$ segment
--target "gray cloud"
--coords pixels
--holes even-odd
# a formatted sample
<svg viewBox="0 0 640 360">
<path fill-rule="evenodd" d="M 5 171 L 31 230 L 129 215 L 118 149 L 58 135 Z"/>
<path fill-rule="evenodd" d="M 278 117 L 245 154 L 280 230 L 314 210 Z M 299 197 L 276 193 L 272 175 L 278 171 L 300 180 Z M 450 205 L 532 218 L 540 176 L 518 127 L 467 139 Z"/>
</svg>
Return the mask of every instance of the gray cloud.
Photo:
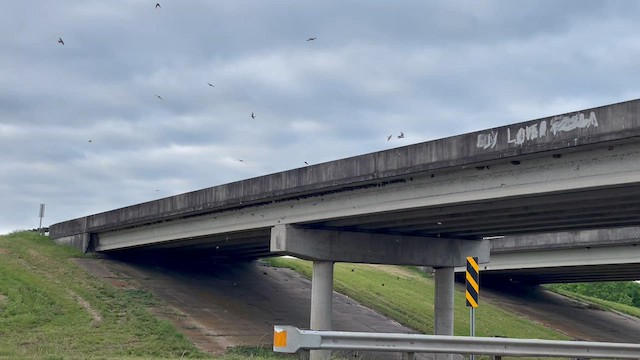
<svg viewBox="0 0 640 360">
<path fill-rule="evenodd" d="M 0 114 L 0 233 L 37 226 L 38 203 L 47 203 L 46 224 L 223 183 L 345 157 L 634 98 L 640 95 L 633 81 L 638 76 L 640 4 L 633 1 L 565 1 L 561 2 L 507 1 L 329 1 L 317 2 L 244 0 L 228 2 L 162 0 L 162 10 L 147 1 L 26 1 L 7 3 L 0 14 Z M 401 130 L 407 138 L 396 139 Z"/>
</svg>

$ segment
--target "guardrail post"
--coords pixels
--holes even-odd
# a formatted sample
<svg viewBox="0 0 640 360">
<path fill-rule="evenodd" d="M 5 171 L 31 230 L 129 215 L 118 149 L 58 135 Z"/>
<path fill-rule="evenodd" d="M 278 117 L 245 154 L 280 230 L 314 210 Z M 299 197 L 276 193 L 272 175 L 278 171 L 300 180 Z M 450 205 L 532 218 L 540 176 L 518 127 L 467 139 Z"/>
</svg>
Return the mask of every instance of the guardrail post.
<svg viewBox="0 0 640 360">
<path fill-rule="evenodd" d="M 439 267 L 435 269 L 435 302 L 434 306 L 435 330 L 435 335 L 454 335 L 454 267 Z M 453 354 L 436 354 L 436 360 L 453 360 Z"/>
<path fill-rule="evenodd" d="M 310 351 L 308 350 L 299 350 L 298 353 L 298 360 L 310 360 Z"/>
<path fill-rule="evenodd" d="M 313 330 L 332 330 L 332 303 L 333 281 L 333 273 L 334 261 L 313 261 L 311 305 L 311 311 L 310 328 Z M 331 356 L 331 350 L 312 350 L 310 353 L 310 360 L 328 360 Z"/>
<path fill-rule="evenodd" d="M 502 356 L 497 355 L 493 355 L 495 356 L 492 356 L 492 360 L 502 360 Z M 493 336 L 496 338 L 505 338 L 505 336 L 497 335 Z"/>
</svg>

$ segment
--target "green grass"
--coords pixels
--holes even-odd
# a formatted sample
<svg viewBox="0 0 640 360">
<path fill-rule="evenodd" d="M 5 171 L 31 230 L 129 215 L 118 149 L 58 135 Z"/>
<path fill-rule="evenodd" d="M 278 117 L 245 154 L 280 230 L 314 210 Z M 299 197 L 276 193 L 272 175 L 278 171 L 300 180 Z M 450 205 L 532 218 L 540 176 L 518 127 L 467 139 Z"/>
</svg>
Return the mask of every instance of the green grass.
<svg viewBox="0 0 640 360">
<path fill-rule="evenodd" d="M 220 360 L 287 360 L 296 360 L 298 359 L 297 355 L 278 353 L 274 352 L 271 347 L 254 348 L 250 347 L 238 347 L 229 350 Z"/>
<path fill-rule="evenodd" d="M 0 359 L 82 359 L 185 358 L 212 358 L 197 349 L 167 321 L 158 320 L 147 310 L 148 306 L 157 305 L 156 300 L 145 291 L 116 289 L 93 277 L 72 262 L 71 258 L 84 256 L 72 248 L 55 245 L 47 238 L 34 233 L 22 232 L 0 237 Z"/>
<path fill-rule="evenodd" d="M 434 281 L 426 275 L 407 268 L 391 266 L 378 266 L 338 263 L 334 270 L 334 286 L 335 290 L 421 333 L 434 334 Z M 476 310 L 476 336 L 502 336 L 516 338 L 566 340 L 568 337 L 554 330 L 520 317 L 482 300 L 481 295 L 480 305 Z M 469 308 L 465 306 L 464 294 L 459 288 L 455 295 L 454 335 L 469 336 Z M 289 268 L 310 278 L 312 270 L 311 263 L 306 261 L 288 258 L 274 258 L 266 260 L 273 266 Z"/>
</svg>

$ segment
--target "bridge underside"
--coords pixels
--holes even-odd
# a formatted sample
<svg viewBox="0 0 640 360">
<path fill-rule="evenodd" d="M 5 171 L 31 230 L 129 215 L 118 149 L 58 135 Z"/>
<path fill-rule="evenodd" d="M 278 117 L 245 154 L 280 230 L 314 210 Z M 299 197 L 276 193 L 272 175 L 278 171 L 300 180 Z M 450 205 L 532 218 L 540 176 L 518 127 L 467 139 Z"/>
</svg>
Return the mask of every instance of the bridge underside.
<svg viewBox="0 0 640 360">
<path fill-rule="evenodd" d="M 316 229 L 329 229 L 352 232 L 362 232 L 448 238 L 477 239 L 491 237 L 575 230 L 624 227 L 637 224 L 640 220 L 640 183 L 631 185 L 561 193 L 475 202 L 447 206 L 431 207 L 379 214 L 300 223 L 302 227 Z M 159 255 L 187 254 L 191 257 L 203 257 L 215 259 L 249 260 L 273 255 L 269 246 L 271 226 L 258 229 L 192 237 L 130 247 L 124 249 L 153 253 Z M 185 232 L 190 227 L 185 223 Z"/>
<path fill-rule="evenodd" d="M 494 236 L 508 236 L 504 239 L 514 238 L 521 248 L 531 241 L 522 241 L 525 236 L 532 239 L 538 239 L 552 251 L 527 251 L 518 255 L 493 253 L 489 269 L 483 268 L 482 282 L 548 283 L 623 280 L 640 280 L 640 245 L 640 229 L 626 225 L 638 223 L 640 211 L 640 185 L 632 185 L 586 191 L 509 199 L 394 212 L 382 215 L 366 216 L 300 224 L 306 228 L 387 234 L 405 234 L 426 237 L 460 238 L 473 239 Z M 199 237 L 130 248 L 116 252 L 148 257 L 187 258 L 191 261 L 245 261 L 277 255 L 270 250 L 271 226 L 260 229 Z M 558 251 L 557 247 L 567 246 L 582 239 L 587 233 L 589 238 L 577 249 Z M 617 243 L 623 241 L 627 246 L 623 248 L 601 247 L 592 248 L 590 244 Z M 535 233 L 543 229 L 561 231 L 552 235 L 557 243 L 553 247 L 548 234 Z M 583 230 L 588 229 L 599 229 L 604 227 L 608 230 Z"/>
<path fill-rule="evenodd" d="M 539 284 L 562 283 L 592 282 L 605 281 L 635 281 L 640 279 L 640 263 L 633 264 L 616 264 L 600 265 L 578 266 L 563 266 L 534 269 L 514 269 L 484 272 L 481 273 L 481 281 L 484 285 L 513 283 L 514 284 Z M 458 273 L 457 277 L 462 281 L 462 275 Z"/>
</svg>

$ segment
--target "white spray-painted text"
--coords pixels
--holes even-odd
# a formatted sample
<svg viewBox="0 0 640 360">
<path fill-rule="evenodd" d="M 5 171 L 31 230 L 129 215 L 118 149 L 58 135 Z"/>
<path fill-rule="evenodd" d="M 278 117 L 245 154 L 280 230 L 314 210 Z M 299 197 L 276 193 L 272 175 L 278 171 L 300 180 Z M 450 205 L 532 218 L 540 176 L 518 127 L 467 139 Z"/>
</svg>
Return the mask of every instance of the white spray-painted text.
<svg viewBox="0 0 640 360">
<path fill-rule="evenodd" d="M 595 113 L 592 111 L 587 119 L 583 113 L 576 114 L 572 116 L 558 116 L 554 117 L 551 121 L 551 131 L 554 135 L 558 132 L 563 132 L 571 131 L 577 128 L 584 129 L 593 126 L 597 128 L 598 124 Z"/>
<path fill-rule="evenodd" d="M 498 133 L 494 131 L 493 131 L 489 133 L 482 133 L 478 135 L 477 140 L 477 147 L 480 148 L 486 149 L 495 147 L 496 143 L 497 143 Z"/>
<path fill-rule="evenodd" d="M 506 143 L 520 145 L 533 140 L 546 137 L 551 134 L 556 135 L 560 132 L 568 132 L 577 129 L 584 129 L 592 126 L 597 128 L 598 124 L 595 113 L 592 111 L 587 119 L 583 113 L 578 113 L 571 116 L 557 116 L 552 118 L 548 125 L 547 120 L 542 120 L 537 123 L 516 128 L 506 127 Z M 499 133 L 495 129 L 489 132 L 477 134 L 477 148 L 487 149 L 494 148 L 498 142 Z"/>
</svg>

